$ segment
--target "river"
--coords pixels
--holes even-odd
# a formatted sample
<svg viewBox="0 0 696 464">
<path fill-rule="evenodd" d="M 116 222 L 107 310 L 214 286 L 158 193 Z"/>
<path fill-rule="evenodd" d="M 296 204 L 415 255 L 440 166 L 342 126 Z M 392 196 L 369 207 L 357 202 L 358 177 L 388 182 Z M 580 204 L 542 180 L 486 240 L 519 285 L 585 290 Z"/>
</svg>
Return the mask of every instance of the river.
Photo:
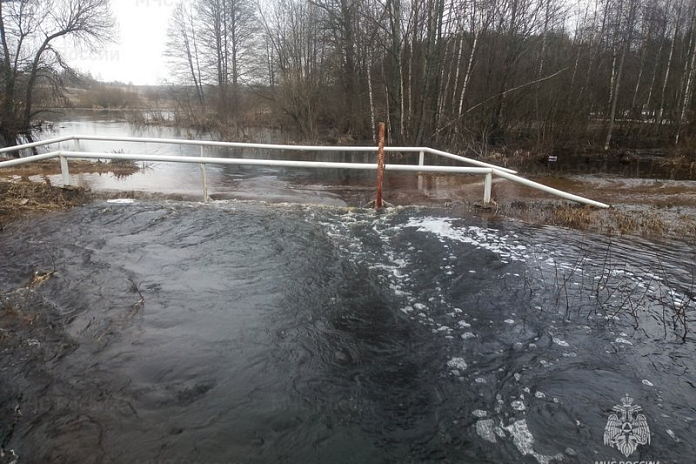
<svg viewBox="0 0 696 464">
<path fill-rule="evenodd" d="M 614 238 L 551 227 L 531 227 L 519 222 L 467 217 L 454 208 L 411 206 L 378 211 L 332 205 L 310 205 L 221 199 L 208 204 L 170 201 L 99 201 L 87 206 L 7 225 L 0 240 L 0 448 L 19 463 L 521 463 L 643 461 L 690 463 L 696 453 L 696 372 L 694 328 L 696 250 L 686 242 Z M 636 439 L 644 416 L 649 440 L 628 448 L 629 456 L 604 442 L 605 430 L 615 431 L 609 416 L 625 404 L 633 407 L 625 436 Z"/>
</svg>

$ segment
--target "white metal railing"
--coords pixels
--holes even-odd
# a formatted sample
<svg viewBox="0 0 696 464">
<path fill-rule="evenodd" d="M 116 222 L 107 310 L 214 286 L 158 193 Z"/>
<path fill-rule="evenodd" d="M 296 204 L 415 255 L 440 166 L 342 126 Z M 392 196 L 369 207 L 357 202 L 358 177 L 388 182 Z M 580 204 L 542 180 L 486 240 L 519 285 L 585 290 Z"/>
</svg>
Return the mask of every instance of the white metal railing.
<svg viewBox="0 0 696 464">
<path fill-rule="evenodd" d="M 0 149 L 0 154 L 44 146 L 59 145 L 59 149 L 51 152 L 0 162 L 0 168 L 20 165 L 53 158 L 60 158 L 63 185 L 70 185 L 68 159 L 99 159 L 186 163 L 199 164 L 201 168 L 204 201 L 208 199 L 208 187 L 205 166 L 211 164 L 243 165 L 329 169 L 346 169 L 377 170 L 377 164 L 359 163 L 303 161 L 262 159 L 226 158 L 204 156 L 204 147 L 221 147 L 292 151 L 351 152 L 377 152 L 378 146 L 321 146 L 287 145 L 229 142 L 197 140 L 127 137 L 110 137 L 87 135 L 74 135 L 61 137 Z M 516 171 L 442 151 L 426 147 L 384 147 L 385 152 L 412 152 L 419 153 L 419 165 L 386 164 L 385 170 L 394 171 L 485 175 L 483 204 L 491 203 L 492 181 L 494 175 L 568 200 L 601 208 L 608 208 L 609 205 L 566 192 L 517 176 Z M 201 147 L 200 156 L 155 155 L 96 152 L 82 152 L 80 145 L 81 140 L 116 142 L 150 143 L 195 146 Z M 475 166 L 469 167 L 425 165 L 425 153 L 455 160 Z M 71 141 L 74 143 L 74 150 L 63 150 L 62 143 Z"/>
</svg>

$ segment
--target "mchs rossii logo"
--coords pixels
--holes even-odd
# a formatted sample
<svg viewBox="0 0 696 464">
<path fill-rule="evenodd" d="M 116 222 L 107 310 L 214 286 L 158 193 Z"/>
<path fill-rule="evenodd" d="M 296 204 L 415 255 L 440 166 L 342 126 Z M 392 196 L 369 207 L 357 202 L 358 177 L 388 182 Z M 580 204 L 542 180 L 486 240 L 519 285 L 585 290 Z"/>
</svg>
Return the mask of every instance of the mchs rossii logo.
<svg viewBox="0 0 696 464">
<path fill-rule="evenodd" d="M 628 457 L 635 452 L 639 445 L 649 445 L 651 437 L 650 430 L 645 415 L 641 414 L 642 407 L 633 404 L 634 399 L 626 395 L 621 401 L 622 405 L 617 405 L 612 408 L 614 412 L 609 417 L 604 432 L 604 444 L 610 446 L 617 448 L 624 456 Z"/>
</svg>

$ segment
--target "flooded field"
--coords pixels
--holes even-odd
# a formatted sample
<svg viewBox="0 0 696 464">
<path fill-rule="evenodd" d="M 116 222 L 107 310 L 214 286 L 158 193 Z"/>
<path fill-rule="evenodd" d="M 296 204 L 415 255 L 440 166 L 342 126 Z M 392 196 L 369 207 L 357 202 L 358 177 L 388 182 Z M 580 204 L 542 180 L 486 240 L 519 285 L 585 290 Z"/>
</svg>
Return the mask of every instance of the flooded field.
<svg viewBox="0 0 696 464">
<path fill-rule="evenodd" d="M 696 181 L 688 167 L 676 174 L 664 167 L 664 160 L 647 159 L 629 166 L 620 162 L 593 164 L 576 156 L 550 166 L 527 162 L 522 171 L 541 183 L 613 205 L 643 205 L 665 208 L 696 208 Z M 206 170 L 210 197 L 217 200 L 228 199 L 258 200 L 341 206 L 362 206 L 374 199 L 375 173 L 371 171 L 319 170 L 241 166 L 221 166 L 209 165 Z M 72 163 L 70 183 L 99 193 L 127 192 L 133 195 L 156 195 L 167 198 L 182 198 L 199 200 L 203 197 L 200 166 L 176 163 L 144 163 L 137 172 L 120 166 L 98 165 L 92 172 L 83 164 Z M 389 202 L 399 205 L 443 204 L 449 202 L 480 202 L 483 195 L 483 178 L 475 175 L 422 175 L 388 172 L 385 178 L 385 197 Z M 84 134 L 88 135 L 175 138 L 209 138 L 204 134 L 195 134 L 169 127 L 155 126 L 136 126 L 116 117 L 123 117 L 117 112 L 88 112 L 71 113 L 56 121 L 51 130 L 42 134 L 43 138 Z M 269 158 L 320 161 L 376 163 L 376 155 L 371 153 L 272 152 L 265 150 L 208 148 L 203 151 L 206 156 L 253 158 Z M 81 150 L 143 154 L 200 156 L 200 147 L 142 143 L 81 141 Z M 553 199 L 549 195 L 497 178 L 493 190 L 493 197 L 499 203 Z M 55 185 L 63 184 L 57 160 L 51 168 L 42 165 L 40 170 L 25 167 L 1 170 L 0 175 L 11 179 L 25 179 Z M 291 135 L 277 130 L 249 129 L 243 138 L 252 142 L 292 144 L 296 142 Z M 387 163 L 417 163 L 417 154 L 387 154 Z M 442 163 L 446 161 L 427 154 L 426 163 Z M 62 148 L 72 148 L 67 141 Z"/>
<path fill-rule="evenodd" d="M 628 395 L 647 419 L 651 443 L 637 446 L 631 458 L 686 464 L 696 452 L 696 367 L 693 356 L 695 249 L 686 243 L 612 239 L 550 227 L 539 228 L 460 217 L 447 210 L 413 207 L 378 212 L 343 208 L 222 201 L 209 204 L 122 201 L 98 203 L 11 226 L 0 237 L 0 371 L 0 435 L 5 453 L 15 452 L 21 462 L 383 463 L 586 462 L 623 459 L 623 454 L 603 440 L 609 417 Z"/>
</svg>

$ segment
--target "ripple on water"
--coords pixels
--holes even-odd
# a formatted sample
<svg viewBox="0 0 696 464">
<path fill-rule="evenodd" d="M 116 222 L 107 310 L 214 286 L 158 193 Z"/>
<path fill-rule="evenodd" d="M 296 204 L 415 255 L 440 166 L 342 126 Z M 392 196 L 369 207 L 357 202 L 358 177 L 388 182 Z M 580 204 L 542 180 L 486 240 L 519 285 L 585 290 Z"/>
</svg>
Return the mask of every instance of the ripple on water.
<svg viewBox="0 0 696 464">
<path fill-rule="evenodd" d="M 435 217 L 431 210 L 403 209 L 381 213 L 239 203 L 212 207 L 136 204 L 124 209 L 115 205 L 63 213 L 69 220 L 45 219 L 34 224 L 41 232 L 23 230 L 0 238 L 0 280 L 21 285 L 32 271 L 11 256 L 51 266 L 45 247 L 50 242 L 60 277 L 41 288 L 70 319 L 67 326 L 83 343 L 76 353 L 47 368 L 75 372 L 77 383 L 96 378 L 108 385 L 105 374 L 86 367 L 98 365 L 128 386 L 119 390 L 138 415 L 113 417 L 98 408 L 90 416 L 110 435 L 119 431 L 121 441 L 136 437 L 133 448 L 106 451 L 172 458 L 160 446 L 174 430 L 184 458 L 219 458 L 200 436 L 218 437 L 251 462 L 344 462 L 336 450 L 357 449 L 360 462 L 426 462 L 435 450 L 444 450 L 456 462 L 477 462 L 450 441 L 463 430 L 450 426 L 471 410 L 476 425 L 469 432 L 485 446 L 485 460 L 516 463 L 524 456 L 544 464 L 560 457 L 554 450 L 577 449 L 580 456 L 591 456 L 606 423 L 606 413 L 627 392 L 640 391 L 639 401 L 655 430 L 668 430 L 673 442 L 668 449 L 655 440 L 650 450 L 687 456 L 695 448 L 691 441 L 674 438 L 689 435 L 678 401 L 690 393 L 670 369 L 673 351 L 682 371 L 694 368 L 692 358 L 679 351 L 694 348 L 691 342 L 677 349 L 650 336 L 630 350 L 611 349 L 630 341 L 630 326 L 619 317 L 606 322 L 598 313 L 616 312 L 580 292 L 595 284 L 659 291 L 685 306 L 685 291 L 666 292 L 673 279 L 649 279 L 638 264 L 624 272 L 605 262 L 606 251 L 569 231 L 515 228 L 516 234 L 474 224 L 469 219 Z M 532 428 L 541 421 L 554 424 L 567 416 L 572 424 L 600 424 L 590 440 L 565 427 Z M 58 430 L 60 422 L 44 418 L 23 439 L 39 444 L 38 430 Z M 36 335 L 26 339 L 26 351 L 46 349 L 46 340 Z M 607 366 L 620 374 L 598 376 L 593 387 L 582 383 Z M 670 392 L 655 405 L 653 382 Z M 131 279 L 143 295 L 145 307 L 133 310 L 137 297 Z M 650 366 L 640 354 L 649 348 L 657 362 Z M 198 442 L 197 454 L 186 455 L 185 446 Z M 557 291 L 567 277 L 568 299 Z M 65 440 L 72 444 L 80 435 L 68 433 Z M 412 437 L 435 436 L 427 444 Z M 618 251 L 627 259 L 637 253 Z"/>
</svg>

